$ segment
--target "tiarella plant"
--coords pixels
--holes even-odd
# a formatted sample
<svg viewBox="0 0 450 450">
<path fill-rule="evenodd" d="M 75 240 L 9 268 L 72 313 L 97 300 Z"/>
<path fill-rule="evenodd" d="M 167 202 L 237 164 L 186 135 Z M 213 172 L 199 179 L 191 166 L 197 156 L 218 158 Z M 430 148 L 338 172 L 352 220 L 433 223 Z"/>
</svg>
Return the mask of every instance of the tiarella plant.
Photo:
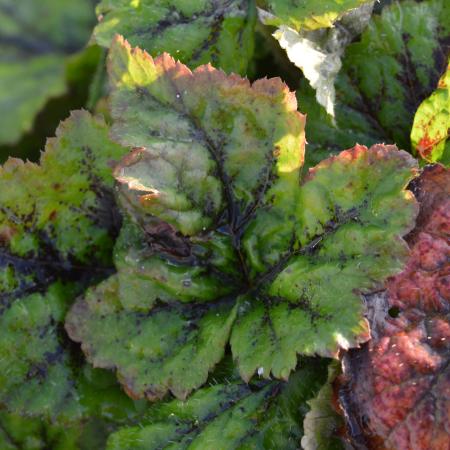
<svg viewBox="0 0 450 450">
<path fill-rule="evenodd" d="M 40 109 L 40 120 L 53 114 L 44 99 L 64 92 L 62 69 L 83 92 L 86 109 L 73 111 L 47 142 L 39 163 L 10 159 L 0 168 L 0 449 L 298 449 L 341 449 L 344 442 L 375 448 L 417 449 L 444 448 L 449 444 L 446 392 L 450 389 L 448 373 L 448 291 L 446 284 L 448 249 L 448 137 L 450 103 L 448 85 L 449 6 L 444 0 L 404 1 L 385 6 L 365 1 L 260 1 L 102 0 L 97 6 L 98 21 L 88 47 L 75 57 L 63 56 L 79 48 L 79 31 L 91 19 L 81 6 L 51 8 L 50 22 L 68 30 L 61 48 L 56 30 L 33 23 L 31 6 L 15 7 L 11 0 L 0 0 L 0 42 L 12 56 L 0 60 L 0 81 L 4 73 L 15 90 L 0 92 L 0 109 L 16 103 L 26 114 L 13 113 L 0 132 L 3 144 L 17 141 Z M 31 66 L 41 66 L 46 80 L 57 76 L 59 81 L 41 83 L 34 99 L 16 97 Z M 303 70 L 316 95 L 270 39 L 271 25 L 290 58 Z M 296 93 L 279 78 L 266 78 L 261 68 L 271 59 L 271 72 L 295 81 Z M 24 77 L 14 80 L 9 62 L 14 60 Z M 28 26 L 42 40 L 21 40 Z M 39 44 L 39 52 L 22 53 L 31 41 Z M 42 53 L 59 64 L 58 72 L 45 63 Z M 317 65 L 302 62 L 302 55 L 319 57 Z M 442 164 L 419 169 L 426 161 Z M 412 431 L 425 422 L 425 431 Z M 325 69 L 334 57 L 333 70 Z"/>
</svg>

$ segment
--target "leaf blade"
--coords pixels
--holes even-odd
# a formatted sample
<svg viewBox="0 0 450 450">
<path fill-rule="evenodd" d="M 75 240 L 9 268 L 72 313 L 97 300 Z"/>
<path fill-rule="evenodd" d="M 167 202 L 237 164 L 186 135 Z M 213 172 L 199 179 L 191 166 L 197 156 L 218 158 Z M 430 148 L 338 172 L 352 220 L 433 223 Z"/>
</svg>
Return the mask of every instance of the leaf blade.
<svg viewBox="0 0 450 450">
<path fill-rule="evenodd" d="M 448 138 L 450 126 L 450 64 L 446 71 L 440 79 L 436 90 L 432 93 L 430 97 L 423 101 L 416 112 L 411 132 L 411 143 L 413 150 L 428 162 L 434 162 L 442 160 L 445 164 L 450 158 L 450 150 L 446 142 Z"/>
<path fill-rule="evenodd" d="M 211 0 L 203 0 L 199 2 L 180 2 L 171 1 L 161 4 L 153 0 L 145 0 L 137 4 L 131 1 L 103 0 L 97 7 L 97 13 L 101 19 L 94 31 L 93 37 L 100 45 L 109 48 L 116 33 L 124 35 L 133 46 L 138 46 L 155 56 L 167 52 L 172 54 L 191 67 L 195 67 L 210 62 L 226 71 L 245 74 L 253 52 L 253 30 L 255 23 L 254 3 L 240 0 L 229 0 L 222 2 Z"/>
</svg>

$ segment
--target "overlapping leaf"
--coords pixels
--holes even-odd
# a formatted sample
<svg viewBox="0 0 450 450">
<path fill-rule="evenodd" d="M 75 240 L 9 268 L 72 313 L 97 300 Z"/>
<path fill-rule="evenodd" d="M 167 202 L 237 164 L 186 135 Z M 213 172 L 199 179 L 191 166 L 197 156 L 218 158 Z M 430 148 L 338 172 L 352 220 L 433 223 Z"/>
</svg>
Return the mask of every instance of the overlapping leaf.
<svg viewBox="0 0 450 450">
<path fill-rule="evenodd" d="M 329 115 L 334 116 L 335 92 L 335 79 L 342 66 L 341 60 L 346 48 L 366 27 L 371 16 L 374 2 L 366 2 L 358 8 L 350 10 L 337 22 L 333 28 L 307 32 L 298 32 L 285 25 L 280 26 L 273 35 L 279 42 L 281 47 L 285 50 L 290 61 L 300 68 L 311 86 L 315 89 L 317 102 L 324 107 Z"/>
<path fill-rule="evenodd" d="M 257 4 L 264 10 L 263 19 L 265 24 L 278 26 L 285 25 L 298 31 L 305 31 L 314 30 L 327 27 L 332 27 L 334 22 L 350 10 L 358 7 L 365 3 L 369 3 L 372 0 L 327 0 L 318 2 L 313 0 L 257 0 Z"/>
<path fill-rule="evenodd" d="M 195 67 L 210 62 L 226 71 L 245 74 L 253 51 L 253 30 L 256 16 L 254 2 L 245 0 L 219 0 L 185 1 L 167 0 L 162 2 L 155 0 L 143 0 L 138 2 L 131 0 L 104 0 L 96 7 L 101 22 L 95 27 L 94 38 L 101 46 L 109 47 L 116 33 L 124 35 L 130 43 L 146 50 L 151 54 L 156 56 L 164 52 L 169 52 L 191 67 Z"/>
<path fill-rule="evenodd" d="M 83 0 L 76 2 L 68 0 L 44 0 L 37 2 L 33 0 L 22 0 L 18 2 L 11 0 L 0 0 L 0 111 L 3 119 L 0 128 L 0 144 L 11 144 L 17 141 L 23 133 L 31 129 L 35 116 L 50 98 L 62 95 L 66 89 L 66 65 L 69 55 L 79 50 L 87 41 L 94 21 L 93 4 L 92 0 Z"/>
<path fill-rule="evenodd" d="M 155 60 L 118 38 L 114 43 L 108 61 L 113 90 L 111 102 L 114 121 L 112 134 L 121 144 L 135 147 L 115 169 L 121 203 L 130 220 L 123 228 L 116 248 L 115 261 L 118 273 L 77 301 L 67 317 L 66 327 L 73 340 L 80 342 L 89 360 L 97 367 L 116 369 L 120 381 L 133 397 L 161 398 L 168 390 L 181 398 L 206 381 L 208 373 L 223 356 L 228 340 L 242 377 L 248 381 L 256 371 L 265 377 L 287 378 L 297 363 L 297 354 L 335 355 L 340 347 L 349 348 L 367 339 L 368 334 L 359 292 L 372 288 L 378 281 L 398 270 L 407 248 L 399 237 L 410 229 L 416 212 L 413 196 L 403 189 L 415 172 L 414 160 L 394 147 L 356 147 L 316 167 L 299 187 L 304 142 L 303 117 L 296 110 L 295 97 L 279 79 L 261 80 L 253 84 L 205 65 L 192 72 L 165 54 Z"/>
<path fill-rule="evenodd" d="M 346 377 L 340 391 L 341 398 L 349 423 L 349 433 L 356 443 L 368 448 L 405 449 L 447 449 L 450 444 L 449 398 L 450 386 L 449 356 L 450 332 L 449 302 L 450 298 L 448 286 L 449 275 L 450 173 L 438 165 L 425 170 L 415 187 L 421 206 L 417 229 L 408 237 L 413 249 L 408 264 L 403 272 L 388 281 L 386 293 L 371 298 L 373 312 L 371 321 L 375 336 L 364 349 L 351 352 L 345 363 Z"/>
<path fill-rule="evenodd" d="M 334 152 L 350 147 L 356 142 L 366 145 L 382 142 L 395 144 L 406 150 L 410 150 L 410 133 L 415 112 L 422 101 L 430 95 L 446 67 L 449 51 L 450 25 L 450 4 L 444 0 L 427 0 L 419 3 L 408 0 L 385 6 L 380 15 L 374 15 L 359 41 L 348 46 L 343 61 L 343 66 L 336 80 L 335 124 L 315 100 L 313 91 L 304 83 L 298 93 L 300 109 L 308 114 L 308 154 L 312 164 Z"/>
<path fill-rule="evenodd" d="M 303 433 L 302 424 L 303 415 L 307 408 L 306 401 L 315 395 L 324 379 L 325 361 L 303 361 L 301 368 L 293 375 L 288 383 L 278 381 L 253 383 L 249 386 L 235 377 L 226 381 L 203 388 L 186 401 L 175 400 L 152 407 L 137 427 L 122 428 L 108 439 L 108 450 L 144 449 L 149 450 L 162 448 L 185 449 L 203 449 L 207 448 L 234 449 L 298 449 L 300 439 Z"/>
<path fill-rule="evenodd" d="M 23 414 L 60 422 L 73 422 L 79 419 L 94 416 L 124 421 L 137 412 L 133 403 L 118 388 L 110 374 L 84 366 L 80 357 L 67 338 L 61 325 L 68 307 L 77 293 L 73 286 L 65 286 L 60 283 L 53 283 L 44 294 L 37 293 L 19 298 L 0 316 L 0 324 L 2 331 L 2 339 L 0 343 L 0 404 L 6 409 L 18 414 Z"/>
<path fill-rule="evenodd" d="M 374 1 L 368 0 L 327 0 L 319 2 L 313 1 L 259 0 L 259 18 L 265 24 L 279 27 L 273 35 L 280 45 L 285 50 L 290 61 L 303 71 L 304 75 L 316 92 L 316 98 L 318 103 L 323 106 L 329 115 L 334 116 L 335 91 L 334 84 L 336 76 L 342 65 L 341 58 L 347 45 L 365 28 L 372 13 Z"/>
<path fill-rule="evenodd" d="M 88 281 L 104 277 L 110 271 L 112 247 L 118 226 L 112 192 L 113 179 L 108 164 L 124 155 L 124 149 L 107 138 L 108 129 L 103 122 L 93 118 L 87 112 L 77 111 L 59 127 L 56 138 L 50 139 L 38 165 L 11 159 L 0 170 L 0 326 L 2 333 L 0 344 L 0 405 L 10 411 L 62 420 L 74 420 L 89 414 L 126 416 L 135 407 L 103 373 L 106 386 L 101 382 L 93 386 L 90 370 L 80 367 L 79 355 L 66 336 L 62 325 L 67 309 Z"/>
<path fill-rule="evenodd" d="M 304 450 L 340 450 L 344 448 L 343 442 L 337 435 L 338 429 L 344 426 L 343 418 L 336 411 L 333 388 L 333 383 L 340 372 L 339 363 L 333 360 L 328 369 L 328 378 L 326 383 L 320 389 L 316 397 L 308 401 L 310 409 L 305 416 L 303 424 L 304 430 L 304 435 L 301 441 L 301 445 Z"/>
<path fill-rule="evenodd" d="M 81 426 L 80 429 L 65 431 L 62 427 L 47 425 L 38 419 L 32 418 L 24 418 L 18 415 L 14 415 L 0 412 L 0 447 L 3 450 L 43 450 L 47 448 L 51 448 L 55 450 L 78 450 L 80 447 L 77 442 L 83 429 Z M 89 442 L 89 437 L 85 435 L 86 441 Z"/>
<path fill-rule="evenodd" d="M 450 61 L 446 71 L 439 81 L 436 91 L 421 104 L 415 115 L 411 136 L 412 148 L 424 159 L 430 162 L 441 161 L 446 164 L 450 164 L 450 141 L 447 141 L 449 135 L 450 125 Z"/>
<path fill-rule="evenodd" d="M 126 150 L 108 139 L 108 130 L 103 122 L 92 118 L 87 112 L 73 112 L 71 118 L 62 123 L 56 133 L 56 138 L 48 140 L 45 152 L 42 156 L 40 165 L 11 158 L 0 170 L 0 258 L 3 280 L 1 306 L 7 308 L 9 301 L 47 285 L 61 274 L 81 271 L 102 272 L 111 263 L 111 249 L 118 226 L 118 215 L 113 211 L 114 200 L 112 192 L 113 180 L 109 165 L 122 156 Z"/>
<path fill-rule="evenodd" d="M 117 415 L 112 415 L 112 409 L 102 418 L 96 417 L 70 424 L 50 423 L 36 417 L 26 417 L 15 414 L 10 414 L 3 411 L 0 412 L 0 449 L 5 450 L 99 450 L 105 448 L 108 436 L 117 429 L 118 424 L 135 423 L 135 420 L 124 420 L 113 422 L 107 419 L 125 418 L 128 413 L 132 419 L 130 407 L 118 398 L 110 400 L 119 400 L 115 412 L 119 412 L 120 407 L 125 409 Z M 101 388 L 101 383 L 95 387 L 101 389 L 96 393 L 89 392 L 88 395 L 109 394 L 109 392 Z M 104 372 L 98 371 L 102 373 L 100 378 L 105 376 Z"/>
</svg>

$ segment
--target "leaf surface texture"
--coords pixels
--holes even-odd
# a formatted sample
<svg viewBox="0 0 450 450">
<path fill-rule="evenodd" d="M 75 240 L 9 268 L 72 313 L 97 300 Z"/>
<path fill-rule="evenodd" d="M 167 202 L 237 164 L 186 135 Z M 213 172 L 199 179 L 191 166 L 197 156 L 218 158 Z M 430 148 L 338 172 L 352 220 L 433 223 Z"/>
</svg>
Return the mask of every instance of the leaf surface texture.
<svg viewBox="0 0 450 450">
<path fill-rule="evenodd" d="M 113 120 L 112 135 L 120 144 L 134 148 L 115 169 L 121 204 L 128 217 L 114 252 L 117 273 L 76 302 L 68 316 L 65 328 L 95 366 L 115 369 L 124 388 L 134 397 L 162 398 L 168 390 L 181 399 L 205 382 L 210 371 L 222 359 L 228 341 L 242 377 L 248 381 L 257 370 L 263 376 L 287 379 L 297 364 L 297 354 L 333 356 L 341 349 L 355 346 L 369 338 L 360 293 L 373 288 L 378 282 L 399 269 L 408 249 L 400 237 L 411 229 L 416 212 L 415 200 L 404 188 L 417 169 L 411 157 L 391 146 L 356 147 L 318 165 L 300 182 L 304 143 L 304 117 L 296 111 L 295 97 L 279 79 L 261 80 L 252 84 L 234 75 L 228 76 L 208 65 L 192 71 L 166 54 L 155 59 L 118 37 L 109 54 L 109 68 L 113 91 L 111 100 Z"/>
</svg>

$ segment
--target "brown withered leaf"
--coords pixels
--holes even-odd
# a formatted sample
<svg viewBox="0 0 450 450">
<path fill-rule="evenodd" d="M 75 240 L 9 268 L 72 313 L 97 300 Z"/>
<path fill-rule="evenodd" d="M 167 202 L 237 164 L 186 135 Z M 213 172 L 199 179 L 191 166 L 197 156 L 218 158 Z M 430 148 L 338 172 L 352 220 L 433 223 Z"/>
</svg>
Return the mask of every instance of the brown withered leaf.
<svg viewBox="0 0 450 450">
<path fill-rule="evenodd" d="M 448 450 L 450 446 L 450 271 L 450 172 L 440 166 L 433 166 L 426 169 L 413 187 L 422 207 L 416 228 L 409 236 L 411 255 L 404 271 L 387 282 L 386 291 L 372 296 L 368 300 L 373 338 L 364 348 L 350 352 L 344 359 L 344 374 L 338 387 L 341 404 L 345 412 L 349 435 L 356 448 L 408 450 Z"/>
</svg>

